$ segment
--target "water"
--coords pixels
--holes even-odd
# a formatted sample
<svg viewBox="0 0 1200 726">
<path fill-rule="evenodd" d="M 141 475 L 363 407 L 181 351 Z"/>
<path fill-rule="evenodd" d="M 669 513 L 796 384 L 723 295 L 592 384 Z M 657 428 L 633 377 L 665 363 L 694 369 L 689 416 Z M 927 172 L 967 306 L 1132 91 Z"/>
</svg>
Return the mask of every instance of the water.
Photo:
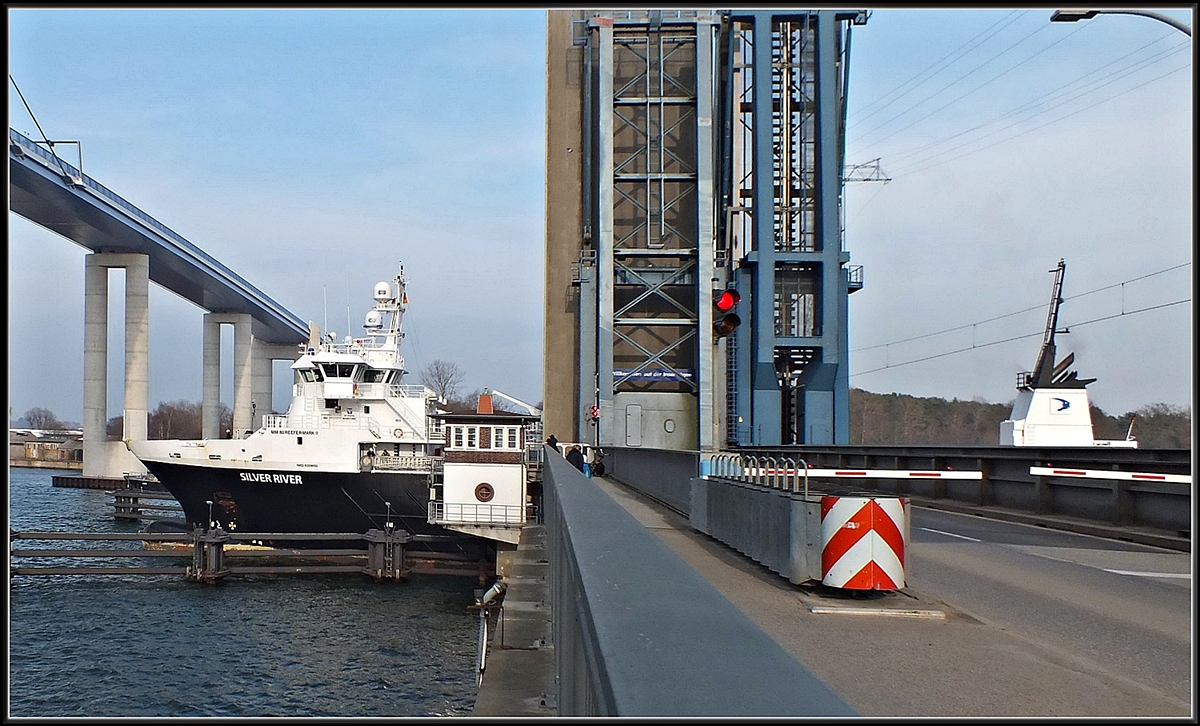
<svg viewBox="0 0 1200 726">
<path fill-rule="evenodd" d="M 182 576 L 16 576 L 9 579 L 9 717 L 190 717 L 323 716 L 328 717 L 469 716 L 474 703 L 478 616 L 468 609 L 478 583 L 474 578 L 422 575 L 400 582 L 374 582 L 361 575 L 234 576 L 216 585 L 189 582 Z M 52 471 L 12 468 L 9 475 L 10 528 L 21 531 L 135 532 L 141 525 L 113 520 L 110 496 L 100 490 L 52 488 Z M 139 542 L 29 542 L 22 546 L 140 547 Z M 163 566 L 182 560 L 115 560 L 114 564 Z M 25 559 L 19 564 L 45 567 L 51 562 Z"/>
</svg>

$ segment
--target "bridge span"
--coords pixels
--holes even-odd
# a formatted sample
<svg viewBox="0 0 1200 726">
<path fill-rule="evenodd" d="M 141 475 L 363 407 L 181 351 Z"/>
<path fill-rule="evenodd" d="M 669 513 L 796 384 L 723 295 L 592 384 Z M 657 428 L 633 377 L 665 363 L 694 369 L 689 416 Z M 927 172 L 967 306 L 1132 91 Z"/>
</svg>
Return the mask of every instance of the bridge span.
<svg viewBox="0 0 1200 726">
<path fill-rule="evenodd" d="M 148 282 L 152 281 L 204 309 L 202 427 L 205 438 L 219 437 L 220 383 L 220 325 L 228 324 L 234 327 L 234 392 L 232 429 L 239 432 L 255 428 L 261 415 L 272 412 L 272 405 L 254 406 L 253 401 L 270 402 L 272 360 L 295 360 L 298 344 L 309 339 L 311 326 L 205 252 L 38 143 L 10 128 L 10 210 L 86 248 L 84 363 L 84 478 L 119 478 L 125 473 L 146 473 L 122 442 L 106 441 L 107 409 L 108 269 L 123 268 L 126 274 L 124 440 L 141 440 L 147 437 L 149 354 Z"/>
<path fill-rule="evenodd" d="M 924 717 L 1193 717 L 1190 533 L 1133 523 L 1139 510 L 1175 510 L 1175 517 L 1191 522 L 1190 487 L 1148 489 L 1116 500 L 1103 488 L 1071 487 L 1066 481 L 1002 483 L 1000 489 L 1025 487 L 1030 508 L 976 504 L 963 492 L 932 488 L 912 493 L 906 588 L 889 592 L 849 592 L 790 577 L 777 563 L 783 527 L 771 506 L 806 496 L 767 477 L 756 482 L 700 473 L 698 452 L 622 450 L 603 478 L 587 478 L 546 449 L 545 524 L 527 526 L 518 549 L 497 568 L 509 580 L 473 716 Z M 1141 452 L 1138 463 L 1154 472 L 1190 471 L 1190 451 Z M 1026 476 L 1033 456 L 1071 463 L 1072 451 L 1025 451 Z M 1001 481 L 1017 477 L 1003 466 L 988 466 L 987 451 L 974 452 Z M 903 465 L 934 451 L 892 452 Z M 724 511 L 702 506 L 720 488 Z M 1132 464 L 1131 451 L 1122 451 L 1108 464 Z M 1039 511 L 1037 491 L 1056 490 Z M 1106 510 L 1113 503 L 1122 507 L 1118 525 Z M 735 548 L 727 533 L 737 530 L 741 540 Z M 775 456 L 775 466 L 795 464 Z"/>
</svg>

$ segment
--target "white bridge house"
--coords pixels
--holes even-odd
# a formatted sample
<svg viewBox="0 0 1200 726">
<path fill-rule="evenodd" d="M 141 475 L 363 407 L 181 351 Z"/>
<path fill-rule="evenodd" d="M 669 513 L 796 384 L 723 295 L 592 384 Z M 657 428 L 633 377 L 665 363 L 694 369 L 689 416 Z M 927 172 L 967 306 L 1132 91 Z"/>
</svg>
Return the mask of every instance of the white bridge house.
<svg viewBox="0 0 1200 726">
<path fill-rule="evenodd" d="M 522 526 L 536 518 L 529 481 L 537 477 L 541 455 L 536 416 L 493 411 L 490 396 L 480 395 L 477 413 L 437 414 L 433 417 L 441 421 L 446 440 L 440 464 L 436 461 L 431 475 L 428 521 L 449 529 L 516 545 Z"/>
</svg>

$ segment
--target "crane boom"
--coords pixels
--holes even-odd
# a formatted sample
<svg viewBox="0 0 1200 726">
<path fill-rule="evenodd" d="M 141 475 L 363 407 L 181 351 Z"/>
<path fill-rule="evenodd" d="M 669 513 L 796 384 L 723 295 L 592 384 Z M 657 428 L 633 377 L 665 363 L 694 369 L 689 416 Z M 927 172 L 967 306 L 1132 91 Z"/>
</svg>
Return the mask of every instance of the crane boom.
<svg viewBox="0 0 1200 726">
<path fill-rule="evenodd" d="M 498 397 L 522 408 L 530 415 L 540 417 L 542 413 L 541 409 L 495 389 L 489 389 L 484 392 L 494 397 Z"/>
</svg>

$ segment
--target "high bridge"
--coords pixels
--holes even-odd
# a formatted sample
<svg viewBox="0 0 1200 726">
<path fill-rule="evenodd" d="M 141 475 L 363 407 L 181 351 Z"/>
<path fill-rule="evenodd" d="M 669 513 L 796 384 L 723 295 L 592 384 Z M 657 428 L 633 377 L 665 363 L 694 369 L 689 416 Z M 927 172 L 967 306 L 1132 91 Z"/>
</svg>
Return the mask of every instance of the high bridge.
<svg viewBox="0 0 1200 726">
<path fill-rule="evenodd" d="M 125 269 L 125 356 L 123 441 L 147 438 L 149 367 L 149 281 L 156 283 L 207 311 L 204 315 L 202 430 L 206 439 L 219 437 L 221 324 L 232 325 L 234 333 L 233 408 L 232 428 L 239 433 L 256 427 L 262 414 L 271 412 L 272 360 L 297 358 L 297 345 L 309 339 L 309 325 L 204 251 L 59 157 L 56 153 L 10 128 L 9 202 L 11 211 L 86 248 L 84 363 L 83 477 L 120 479 L 124 473 L 145 473 L 145 469 L 120 441 L 107 441 L 108 321 L 108 269 Z M 253 401 L 269 402 L 259 409 Z"/>
</svg>

